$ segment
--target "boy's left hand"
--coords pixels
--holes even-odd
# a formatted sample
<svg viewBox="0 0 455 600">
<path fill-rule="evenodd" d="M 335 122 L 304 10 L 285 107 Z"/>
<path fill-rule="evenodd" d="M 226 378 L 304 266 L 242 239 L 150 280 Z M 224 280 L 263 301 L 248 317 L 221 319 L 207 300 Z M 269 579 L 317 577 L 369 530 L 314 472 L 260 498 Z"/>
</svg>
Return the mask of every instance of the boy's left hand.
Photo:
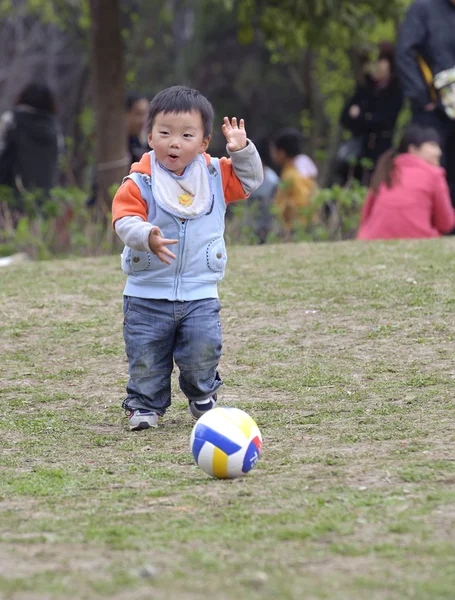
<svg viewBox="0 0 455 600">
<path fill-rule="evenodd" d="M 234 116 L 232 119 L 232 123 L 230 122 L 228 117 L 224 117 L 224 122 L 222 126 L 222 131 L 226 138 L 227 142 L 227 146 L 229 151 L 234 152 L 242 149 L 246 147 L 247 143 L 247 137 L 245 129 L 244 120 L 240 119 L 239 125 L 237 124 L 237 120 Z"/>
</svg>

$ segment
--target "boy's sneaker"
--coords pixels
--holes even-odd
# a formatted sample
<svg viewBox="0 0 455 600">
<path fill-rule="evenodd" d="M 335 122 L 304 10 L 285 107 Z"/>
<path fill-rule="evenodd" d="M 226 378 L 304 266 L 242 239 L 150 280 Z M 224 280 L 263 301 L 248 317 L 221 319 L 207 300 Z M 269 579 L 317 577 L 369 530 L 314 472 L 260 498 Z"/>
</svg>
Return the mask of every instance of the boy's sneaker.
<svg viewBox="0 0 455 600">
<path fill-rule="evenodd" d="M 159 415 L 155 412 L 145 409 L 128 409 L 126 412 L 129 419 L 130 430 L 139 430 L 146 429 L 152 427 L 156 428 L 158 424 Z"/>
<path fill-rule="evenodd" d="M 217 398 L 216 394 L 211 397 L 207 399 L 199 401 L 194 401 L 189 403 L 189 411 L 193 418 L 197 420 L 198 419 L 210 410 L 216 407 L 217 403 Z"/>
</svg>

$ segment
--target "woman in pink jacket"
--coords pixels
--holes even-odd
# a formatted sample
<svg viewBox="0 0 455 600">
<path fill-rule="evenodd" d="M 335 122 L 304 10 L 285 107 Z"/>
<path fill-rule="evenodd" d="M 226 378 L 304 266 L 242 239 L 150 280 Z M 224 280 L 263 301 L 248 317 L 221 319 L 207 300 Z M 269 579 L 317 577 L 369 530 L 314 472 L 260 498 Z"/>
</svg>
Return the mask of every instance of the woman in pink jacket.
<svg viewBox="0 0 455 600">
<path fill-rule="evenodd" d="M 392 149 L 386 152 L 381 158 L 372 179 L 369 193 L 362 210 L 361 222 L 357 238 L 365 240 L 409 238 L 427 238 L 438 237 L 455 229 L 455 213 L 451 204 L 449 191 L 444 171 L 439 165 L 441 154 L 439 135 L 435 130 L 414 125 L 407 129 L 401 141 L 398 151 Z"/>
</svg>

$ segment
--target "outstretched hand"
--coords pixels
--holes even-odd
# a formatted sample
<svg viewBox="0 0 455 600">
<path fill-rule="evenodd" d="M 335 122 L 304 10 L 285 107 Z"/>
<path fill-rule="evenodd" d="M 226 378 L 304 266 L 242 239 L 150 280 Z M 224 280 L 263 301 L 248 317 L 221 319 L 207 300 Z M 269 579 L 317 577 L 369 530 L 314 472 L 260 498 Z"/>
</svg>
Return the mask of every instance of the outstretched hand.
<svg viewBox="0 0 455 600">
<path fill-rule="evenodd" d="M 171 264 L 171 259 L 176 259 L 176 256 L 166 246 L 178 243 L 178 240 L 174 239 L 167 239 L 163 237 L 159 228 L 155 226 L 150 232 L 148 240 L 149 246 L 152 252 L 158 257 L 160 261 L 167 264 Z"/>
<path fill-rule="evenodd" d="M 231 123 L 228 117 L 224 117 L 224 122 L 222 126 L 222 131 L 227 141 L 227 147 L 229 151 L 234 152 L 242 149 L 246 147 L 247 143 L 247 137 L 243 118 L 242 120 L 241 118 L 239 124 L 237 124 L 237 120 L 234 116 Z"/>
</svg>

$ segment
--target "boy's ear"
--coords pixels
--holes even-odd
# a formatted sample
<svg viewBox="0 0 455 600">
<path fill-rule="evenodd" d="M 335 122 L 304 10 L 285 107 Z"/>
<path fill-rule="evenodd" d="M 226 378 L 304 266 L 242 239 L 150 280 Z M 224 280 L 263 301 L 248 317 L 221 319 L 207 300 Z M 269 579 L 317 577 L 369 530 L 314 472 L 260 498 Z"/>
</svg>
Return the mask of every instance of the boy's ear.
<svg viewBox="0 0 455 600">
<path fill-rule="evenodd" d="M 148 136 L 148 144 L 151 149 L 153 149 L 152 137 L 152 133 L 149 133 Z"/>
<path fill-rule="evenodd" d="M 201 153 L 206 151 L 209 145 L 211 139 L 211 135 L 209 135 L 203 139 L 201 146 Z"/>
</svg>

